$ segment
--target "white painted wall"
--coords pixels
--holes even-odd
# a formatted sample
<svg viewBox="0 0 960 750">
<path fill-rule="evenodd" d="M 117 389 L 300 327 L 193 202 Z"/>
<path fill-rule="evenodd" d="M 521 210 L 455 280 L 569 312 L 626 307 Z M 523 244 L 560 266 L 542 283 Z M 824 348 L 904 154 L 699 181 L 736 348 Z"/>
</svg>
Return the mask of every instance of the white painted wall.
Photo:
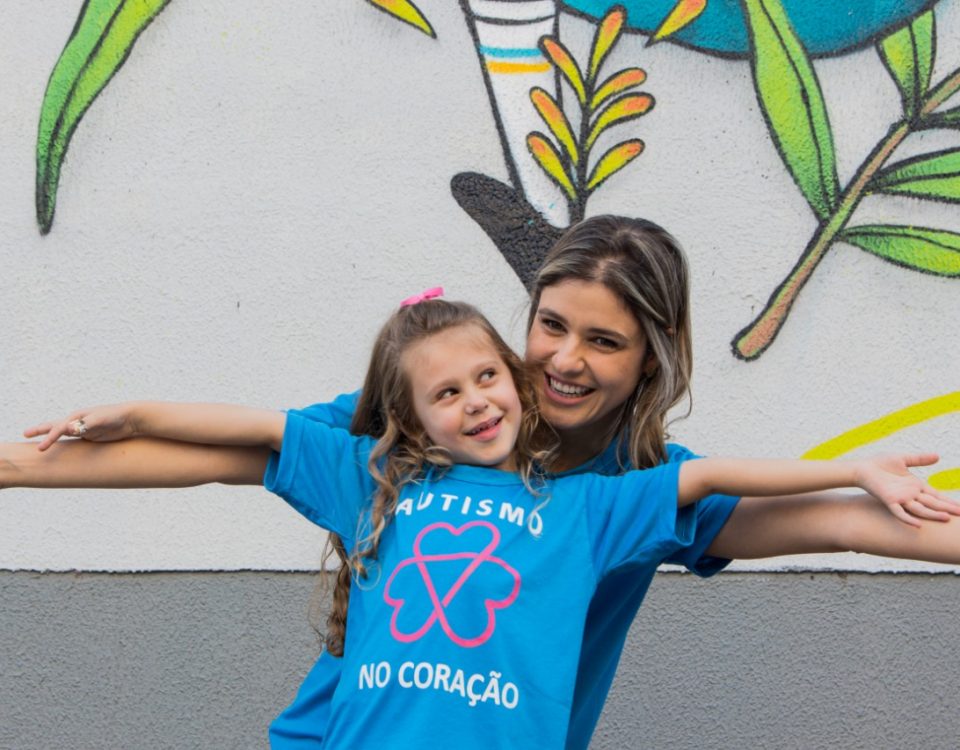
<svg viewBox="0 0 960 750">
<path fill-rule="evenodd" d="M 130 58 L 78 127 L 63 170 L 56 219 L 51 234 L 40 237 L 33 213 L 34 150 L 40 105 L 49 74 L 73 26 L 80 3 L 46 1 L 8 7 L 0 32 L 0 249 L 0 316 L 6 333 L 0 355 L 0 440 L 16 440 L 23 427 L 89 404 L 137 398 L 232 401 L 278 408 L 309 404 L 358 387 L 374 331 L 400 298 L 434 284 L 479 305 L 521 347 L 524 289 L 489 240 L 452 199 L 448 181 L 459 171 L 478 171 L 506 180 L 502 153 L 472 43 L 456 3 L 421 3 L 439 34 L 435 42 L 360 2 L 260 4 L 174 2 L 144 33 Z M 960 282 L 902 270 L 837 244 L 805 289 L 775 344 L 758 362 L 744 363 L 730 355 L 729 340 L 750 320 L 794 263 L 814 229 L 814 220 L 771 145 L 756 104 L 747 63 L 707 57 L 669 44 L 647 48 L 634 36 L 617 48 L 618 63 L 644 66 L 658 106 L 635 126 L 648 150 L 593 197 L 589 213 L 614 212 L 648 217 L 670 228 L 686 246 L 693 269 L 696 366 L 693 415 L 673 428 L 677 439 L 704 453 L 795 456 L 836 434 L 905 406 L 959 389 L 956 322 L 960 319 Z M 318 565 L 322 536 L 278 499 L 260 489 L 217 487 L 170 491 L 5 491 L 0 494 L 0 569 L 70 570 L 310 569 Z M 841 181 L 846 180 L 897 114 L 898 98 L 874 51 L 817 63 L 836 133 Z M 941 451 L 943 468 L 960 466 L 960 413 L 912 427 L 872 448 Z M 945 204 L 870 199 L 858 214 L 960 231 L 960 213 Z M 938 75 L 960 64 L 960 9 L 950 0 L 939 5 Z M 826 557 L 801 561 L 804 567 L 914 570 L 911 564 Z M 911 153 L 957 143 L 957 134 L 928 133 L 908 144 Z M 567 18 L 563 33 L 588 39 L 589 24 Z"/>
</svg>

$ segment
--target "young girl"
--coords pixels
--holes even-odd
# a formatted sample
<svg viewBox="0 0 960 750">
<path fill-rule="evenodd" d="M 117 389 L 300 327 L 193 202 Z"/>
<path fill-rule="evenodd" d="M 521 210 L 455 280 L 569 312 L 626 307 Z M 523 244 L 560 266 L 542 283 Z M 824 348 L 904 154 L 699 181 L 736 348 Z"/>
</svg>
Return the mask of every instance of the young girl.
<svg viewBox="0 0 960 750">
<path fill-rule="evenodd" d="M 214 444 L 267 445 L 276 450 L 267 467 L 265 484 L 313 521 L 339 535 L 349 556 L 350 579 L 338 583 L 338 607 L 347 612 L 342 675 L 333 698 L 326 742 L 328 747 L 392 747 L 456 742 L 461 747 L 563 747 L 567 732 L 586 611 L 599 581 L 625 568 L 647 583 L 658 563 L 694 542 L 698 515 L 691 503 L 715 491 L 761 496 L 856 485 L 870 492 L 896 512 L 915 504 L 941 514 L 952 505 L 906 469 L 936 461 L 931 455 L 848 462 L 753 461 L 703 458 L 609 478 L 588 474 L 550 479 L 537 469 L 546 449 L 530 384 L 519 361 L 485 320 L 467 305 L 431 300 L 400 308 L 378 337 L 357 413 L 380 438 L 356 437 L 302 417 L 236 407 L 144 403 L 88 410 L 72 421 L 48 427 L 46 444 L 62 435 L 144 435 Z"/>
</svg>

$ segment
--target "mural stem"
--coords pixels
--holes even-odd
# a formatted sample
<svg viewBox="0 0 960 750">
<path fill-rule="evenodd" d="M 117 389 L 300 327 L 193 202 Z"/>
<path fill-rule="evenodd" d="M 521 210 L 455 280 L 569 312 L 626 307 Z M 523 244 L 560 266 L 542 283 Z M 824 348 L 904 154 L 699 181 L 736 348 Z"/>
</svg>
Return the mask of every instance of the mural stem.
<svg viewBox="0 0 960 750">
<path fill-rule="evenodd" d="M 921 111 L 921 115 L 925 115 L 929 114 L 943 103 L 960 89 L 960 67 L 928 93 Z"/>
<path fill-rule="evenodd" d="M 581 148 L 581 157 L 576 167 L 577 199 L 569 201 L 570 222 L 571 226 L 583 220 L 585 216 L 585 205 L 590 192 L 587 187 L 588 179 L 588 148 Z M 594 91 L 593 81 L 589 80 L 585 82 L 586 97 L 580 108 L 580 130 L 578 143 L 583 146 L 587 143 L 591 122 L 591 114 L 588 102 L 592 99 Z"/>
<path fill-rule="evenodd" d="M 748 361 L 758 358 L 773 341 L 783 324 L 798 294 L 846 224 L 863 197 L 872 178 L 911 131 L 911 121 L 903 120 L 893 126 L 885 139 L 881 141 L 863 164 L 841 196 L 837 206 L 828 219 L 822 223 L 789 275 L 775 290 L 761 314 L 735 337 L 733 349 L 736 356 Z"/>
</svg>

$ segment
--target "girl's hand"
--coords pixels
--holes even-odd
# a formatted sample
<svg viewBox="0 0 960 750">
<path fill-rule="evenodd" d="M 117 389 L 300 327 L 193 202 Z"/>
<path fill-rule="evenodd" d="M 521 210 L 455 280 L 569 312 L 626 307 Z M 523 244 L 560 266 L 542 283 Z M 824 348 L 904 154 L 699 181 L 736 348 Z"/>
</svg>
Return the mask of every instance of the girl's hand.
<svg viewBox="0 0 960 750">
<path fill-rule="evenodd" d="M 932 465 L 940 459 L 936 453 L 911 455 L 881 455 L 860 462 L 857 469 L 858 485 L 885 504 L 893 515 L 906 524 L 917 527 L 922 527 L 920 519 L 946 522 L 953 516 L 960 516 L 960 504 L 933 488 L 923 480 L 908 471 L 911 467 Z"/>
<path fill-rule="evenodd" d="M 43 423 L 26 429 L 23 434 L 28 438 L 45 436 L 38 446 L 39 451 L 44 451 L 62 437 L 73 437 L 96 442 L 116 441 L 136 436 L 137 430 L 135 425 L 133 404 L 119 404 L 98 406 L 73 412 L 65 420 Z"/>
</svg>

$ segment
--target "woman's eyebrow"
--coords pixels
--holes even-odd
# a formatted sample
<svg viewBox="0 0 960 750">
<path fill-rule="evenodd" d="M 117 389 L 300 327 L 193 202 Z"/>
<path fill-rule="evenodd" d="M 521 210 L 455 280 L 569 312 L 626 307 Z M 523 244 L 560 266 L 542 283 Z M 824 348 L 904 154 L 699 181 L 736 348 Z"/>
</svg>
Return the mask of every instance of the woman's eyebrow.
<svg viewBox="0 0 960 750">
<path fill-rule="evenodd" d="M 590 335 L 599 335 L 626 341 L 630 338 L 627 335 L 619 331 L 597 327 L 591 327 L 587 329 Z M 568 322 L 566 318 L 554 310 L 541 307 L 538 311 L 538 315 L 544 315 L 557 320 L 562 323 L 567 324 Z"/>
<path fill-rule="evenodd" d="M 539 307 L 536 315 L 540 316 L 545 315 L 556 319 L 561 322 L 566 322 L 566 318 L 554 310 L 549 308 Z"/>
</svg>

